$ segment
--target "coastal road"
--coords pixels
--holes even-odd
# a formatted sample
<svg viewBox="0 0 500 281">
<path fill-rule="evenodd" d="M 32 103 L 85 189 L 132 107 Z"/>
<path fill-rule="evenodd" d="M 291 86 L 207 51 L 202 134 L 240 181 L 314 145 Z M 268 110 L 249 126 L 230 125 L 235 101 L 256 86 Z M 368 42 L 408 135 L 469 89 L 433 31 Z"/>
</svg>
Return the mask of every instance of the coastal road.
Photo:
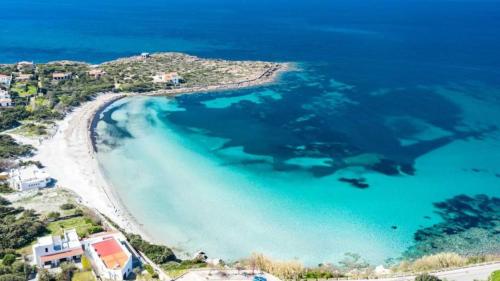
<svg viewBox="0 0 500 281">
<path fill-rule="evenodd" d="M 433 273 L 433 275 L 438 276 L 440 279 L 448 281 L 487 281 L 489 276 L 493 271 L 500 270 L 500 262 L 495 263 L 486 264 L 464 268 Z M 176 281 L 252 281 L 252 275 L 246 275 L 240 274 L 245 271 L 240 272 L 235 270 L 208 270 L 204 269 L 202 270 L 192 270 L 176 279 Z M 416 276 L 414 274 L 409 276 L 373 279 L 338 279 L 338 280 L 361 281 L 414 281 Z M 264 274 L 268 281 L 279 281 L 279 279 L 269 274 Z M 224 271 L 224 275 L 219 273 Z M 337 279 L 328 279 L 333 280 Z"/>
<path fill-rule="evenodd" d="M 500 262 L 488 264 L 458 269 L 446 271 L 437 272 L 432 274 L 444 280 L 451 281 L 487 281 L 489 276 L 493 271 L 500 270 Z M 415 276 L 406 276 L 404 277 L 384 278 L 376 279 L 378 281 L 413 281 L 415 278 Z M 364 279 L 352 280 L 349 281 L 373 281 L 374 279 Z"/>
</svg>

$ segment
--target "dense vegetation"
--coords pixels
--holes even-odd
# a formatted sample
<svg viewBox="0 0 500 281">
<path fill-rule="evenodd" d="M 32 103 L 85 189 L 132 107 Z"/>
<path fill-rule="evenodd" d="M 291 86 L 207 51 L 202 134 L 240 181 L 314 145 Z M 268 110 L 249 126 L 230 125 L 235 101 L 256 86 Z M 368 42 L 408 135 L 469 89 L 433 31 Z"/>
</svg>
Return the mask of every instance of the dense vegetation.
<svg viewBox="0 0 500 281">
<path fill-rule="evenodd" d="M 141 235 L 133 234 L 127 234 L 127 238 L 131 245 L 136 249 L 140 251 L 146 255 L 150 259 L 154 262 L 161 265 L 173 261 L 178 261 L 178 260 L 172 250 L 166 246 L 152 244 L 142 239 Z"/>
<path fill-rule="evenodd" d="M 5 254 L 0 253 L 0 259 L 4 259 L 0 267 L 0 281 L 23 281 L 28 280 L 28 278 L 34 271 L 33 267 L 23 262 L 16 260 L 9 264 L 5 264 L 4 261 L 7 255 L 13 255 L 9 254 L 3 255 Z"/>
<path fill-rule="evenodd" d="M 0 158 L 9 158 L 20 157 L 29 155 L 33 151 L 33 147 L 29 145 L 22 145 L 17 143 L 11 136 L 7 135 L 0 135 Z"/>
<path fill-rule="evenodd" d="M 34 272 L 33 267 L 18 260 L 17 255 L 14 250 L 28 245 L 40 235 L 45 232 L 45 228 L 44 224 L 32 210 L 25 210 L 21 208 L 17 208 L 10 206 L 10 202 L 0 196 L 0 258 L 2 262 L 0 266 L 0 281 L 23 281 L 28 279 L 28 276 Z"/>
<path fill-rule="evenodd" d="M 25 210 L 22 208 L 17 208 L 10 206 L 10 202 L 0 196 L 0 252 L 4 252 L 10 249 L 15 249 L 23 247 L 30 244 L 33 241 L 39 236 L 46 232 L 45 224 L 33 210 Z"/>
</svg>

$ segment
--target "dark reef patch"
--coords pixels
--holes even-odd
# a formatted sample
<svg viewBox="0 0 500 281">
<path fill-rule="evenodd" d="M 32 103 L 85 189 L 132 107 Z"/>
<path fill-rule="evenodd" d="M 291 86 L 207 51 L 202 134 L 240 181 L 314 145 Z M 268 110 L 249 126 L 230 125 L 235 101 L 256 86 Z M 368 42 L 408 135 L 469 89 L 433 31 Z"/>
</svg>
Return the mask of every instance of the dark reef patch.
<svg viewBox="0 0 500 281">
<path fill-rule="evenodd" d="M 442 222 L 421 229 L 416 232 L 414 236 L 415 244 L 404 253 L 404 256 L 408 258 L 415 258 L 423 255 L 449 251 L 465 255 L 473 255 L 496 254 L 500 253 L 500 198 L 492 197 L 485 195 L 477 195 L 473 197 L 466 195 L 459 195 L 442 202 L 438 202 L 434 204 L 437 213 L 441 218 Z"/>
<path fill-rule="evenodd" d="M 368 188 L 369 186 L 370 185 L 366 183 L 366 179 L 364 178 L 358 178 L 360 179 L 352 178 L 348 178 L 342 177 L 338 179 L 341 183 L 342 182 L 348 183 L 355 187 L 362 189 Z"/>
<path fill-rule="evenodd" d="M 97 151 L 97 147 L 96 144 L 103 145 L 110 149 L 116 148 L 121 145 L 122 140 L 127 139 L 133 138 L 132 134 L 128 130 L 122 126 L 119 126 L 117 121 L 112 118 L 112 114 L 116 111 L 122 109 L 126 104 L 122 104 L 108 109 L 104 108 L 101 112 L 98 112 L 93 120 L 91 132 L 91 137 L 93 142 L 94 150 Z M 106 128 L 105 137 L 99 135 L 95 128 L 100 121 L 105 122 L 107 126 Z"/>
<path fill-rule="evenodd" d="M 242 147 L 246 153 L 273 158 L 272 167 L 275 171 L 305 170 L 317 178 L 334 174 L 338 170 L 355 166 L 362 166 L 369 170 L 390 176 L 414 176 L 417 172 L 414 167 L 415 159 L 423 155 L 459 139 L 464 139 L 472 137 L 479 138 L 491 129 L 472 129 L 465 131 L 455 130 L 462 122 L 462 111 L 458 106 L 434 91 L 420 87 L 408 87 L 394 91 L 388 91 L 383 95 L 366 95 L 374 90 L 372 84 L 358 84 L 354 87 L 332 88 L 329 76 L 315 76 L 313 85 L 304 82 L 301 76 L 314 75 L 310 70 L 297 74 L 286 74 L 281 83 L 267 87 L 266 90 L 274 92 L 281 97 L 277 99 L 266 98 L 258 102 L 243 101 L 220 108 L 211 108 L 203 103 L 218 97 L 235 97 L 245 95 L 258 95 L 259 89 L 248 89 L 235 92 L 180 96 L 176 98 L 179 105 L 187 110 L 159 115 L 180 128 L 196 128 L 208 136 L 229 139 L 221 148 Z M 285 161 L 298 157 L 325 158 L 333 159 L 331 165 L 318 167 L 303 167 L 296 165 L 288 165 Z M 363 154 L 380 155 L 380 162 L 350 163 L 347 159 Z M 424 133 L 431 126 L 450 133 L 432 138 L 417 139 L 418 133 Z M 414 140 L 412 144 L 402 144 L 403 139 Z M 227 163 L 235 163 L 230 158 Z"/>
</svg>

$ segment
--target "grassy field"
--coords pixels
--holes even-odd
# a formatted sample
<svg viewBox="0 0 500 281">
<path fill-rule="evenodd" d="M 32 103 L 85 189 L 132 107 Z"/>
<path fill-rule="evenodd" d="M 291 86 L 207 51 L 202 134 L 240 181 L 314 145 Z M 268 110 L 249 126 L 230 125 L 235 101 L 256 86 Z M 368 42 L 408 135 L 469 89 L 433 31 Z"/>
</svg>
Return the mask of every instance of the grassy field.
<svg viewBox="0 0 500 281">
<path fill-rule="evenodd" d="M 69 229 L 74 228 L 76 229 L 79 236 L 82 237 L 87 236 L 89 229 L 95 226 L 88 218 L 82 217 L 75 217 L 77 218 L 72 218 L 64 220 L 57 221 L 49 223 L 47 227 L 52 235 L 61 235 L 65 229 Z"/>
<path fill-rule="evenodd" d="M 77 272 L 73 275 L 72 280 L 73 281 L 94 281 L 96 280 L 92 272 L 88 271 L 83 271 L 85 272 Z"/>
<path fill-rule="evenodd" d="M 17 83 L 12 86 L 12 90 L 18 93 L 20 97 L 26 97 L 35 95 L 37 93 L 37 89 L 35 86 L 31 85 L 27 85 L 23 83 Z"/>
</svg>

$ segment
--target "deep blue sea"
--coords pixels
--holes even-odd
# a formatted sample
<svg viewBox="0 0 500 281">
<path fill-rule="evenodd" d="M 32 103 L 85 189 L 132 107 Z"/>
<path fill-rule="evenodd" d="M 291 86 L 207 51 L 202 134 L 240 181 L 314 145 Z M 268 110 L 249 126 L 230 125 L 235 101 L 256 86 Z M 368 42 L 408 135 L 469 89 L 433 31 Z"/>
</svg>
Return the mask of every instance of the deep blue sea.
<svg viewBox="0 0 500 281">
<path fill-rule="evenodd" d="M 22 60 L 41 62 L 60 59 L 79 60 L 96 63 L 142 52 L 178 51 L 211 58 L 284 61 L 297 63 L 299 70 L 284 74 L 276 84 L 238 91 L 180 96 L 176 98 L 130 98 L 117 102 L 105 111 L 98 126 L 99 159 L 108 178 L 132 213 L 156 239 L 190 253 L 203 248 L 211 256 L 236 259 L 257 251 L 279 258 L 297 258 L 307 263 L 340 260 L 345 252 L 355 252 L 377 264 L 387 259 L 450 250 L 466 253 L 500 252 L 499 234 L 495 232 L 500 214 L 500 2 L 475 0 L 424 1 L 400 0 L 224 1 L 111 0 L 107 1 L 2 0 L 0 17 L 0 63 L 10 63 Z"/>
</svg>

